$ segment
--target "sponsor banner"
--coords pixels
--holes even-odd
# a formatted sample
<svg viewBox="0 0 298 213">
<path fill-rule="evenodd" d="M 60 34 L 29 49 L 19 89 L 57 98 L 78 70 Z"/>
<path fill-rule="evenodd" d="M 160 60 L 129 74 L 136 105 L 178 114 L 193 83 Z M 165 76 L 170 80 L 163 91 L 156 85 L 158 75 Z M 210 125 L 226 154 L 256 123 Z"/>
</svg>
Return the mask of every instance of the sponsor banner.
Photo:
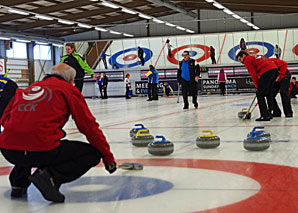
<svg viewBox="0 0 298 213">
<path fill-rule="evenodd" d="M 138 81 L 136 82 L 135 83 L 135 94 L 147 94 L 148 92 L 148 82 L 144 81 Z M 158 86 L 157 84 L 159 94 L 163 94 L 163 88 L 164 82 L 168 82 L 168 83 L 172 88 L 175 94 L 178 91 L 177 80 L 168 80 L 166 81 L 159 81 Z"/>
<path fill-rule="evenodd" d="M 0 75 L 5 75 L 6 72 L 5 69 L 6 71 L 5 67 L 5 63 L 4 59 L 0 59 Z"/>
<path fill-rule="evenodd" d="M 228 78 L 226 85 L 228 92 L 255 92 L 256 89 L 252 80 L 250 77 L 245 77 L 247 78 Z M 210 92 L 213 93 L 220 93 L 219 84 L 217 80 L 218 79 L 202 79 L 201 82 L 201 91 L 204 93 Z"/>
<path fill-rule="evenodd" d="M 115 82 L 124 81 L 124 71 L 114 71 L 110 72 L 105 72 L 109 82 Z M 85 78 L 84 79 L 85 82 L 94 82 L 97 80 L 90 77 L 90 76 L 86 74 Z M 99 72 L 95 71 L 94 73 L 98 76 L 102 74 L 100 73 L 105 73 L 103 72 Z"/>
</svg>

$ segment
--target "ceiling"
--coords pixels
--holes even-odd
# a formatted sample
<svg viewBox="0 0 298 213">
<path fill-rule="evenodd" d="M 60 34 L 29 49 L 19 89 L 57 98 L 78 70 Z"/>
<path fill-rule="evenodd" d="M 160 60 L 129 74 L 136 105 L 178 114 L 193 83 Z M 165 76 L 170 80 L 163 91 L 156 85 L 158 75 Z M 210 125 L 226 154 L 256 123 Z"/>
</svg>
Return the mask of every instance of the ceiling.
<svg viewBox="0 0 298 213">
<path fill-rule="evenodd" d="M 101 5 L 101 1 L 79 0 L 38 0 L 34 1 L 22 0 L 0 0 L 0 5 L 5 6 L 0 9 L 0 31 L 14 32 L 22 34 L 30 33 L 36 35 L 48 37 L 59 38 L 74 34 L 94 30 L 79 27 L 75 24 L 69 25 L 59 23 L 56 19 L 63 19 L 82 23 L 95 26 L 106 27 L 112 26 L 144 20 L 136 15 L 130 14 L 123 12 L 119 9 L 115 9 Z M 237 0 L 218 0 L 216 1 L 233 11 L 269 12 L 270 13 L 298 13 L 298 1 L 290 0 Z M 151 16 L 158 17 L 178 13 L 178 11 L 154 2 L 154 0 L 110 0 L 109 2 L 115 3 L 122 6 Z M 212 4 L 208 3 L 204 0 L 161 0 L 175 4 L 179 7 L 187 10 L 208 9 L 217 9 Z M 30 15 L 21 15 L 8 12 L 7 7 L 29 11 Z M 54 20 L 42 20 L 37 18 L 32 13 L 42 14 L 57 18 Z"/>
</svg>

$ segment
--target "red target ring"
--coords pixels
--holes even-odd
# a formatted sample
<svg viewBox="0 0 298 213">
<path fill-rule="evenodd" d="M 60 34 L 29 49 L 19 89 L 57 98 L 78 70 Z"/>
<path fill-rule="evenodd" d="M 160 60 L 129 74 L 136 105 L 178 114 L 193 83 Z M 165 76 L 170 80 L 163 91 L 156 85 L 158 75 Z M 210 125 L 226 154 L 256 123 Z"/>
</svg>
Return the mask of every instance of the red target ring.
<svg viewBox="0 0 298 213">
<path fill-rule="evenodd" d="M 292 49 L 294 50 L 292 50 L 295 55 L 298 56 L 298 44 Z"/>
<path fill-rule="evenodd" d="M 255 48 L 251 48 L 244 50 L 250 55 L 256 55 L 260 52 L 259 49 Z"/>
<path fill-rule="evenodd" d="M 171 52 L 173 56 L 180 51 L 186 49 L 186 50 L 191 48 L 192 47 L 198 48 L 203 50 L 204 52 L 203 56 L 199 57 L 201 58 L 196 59 L 195 58 L 196 62 L 200 62 L 205 60 L 209 58 L 210 57 L 209 53 L 210 49 L 208 46 L 196 44 L 192 44 L 194 45 L 186 45 L 179 47 L 175 49 Z M 170 63 L 178 65 L 179 64 L 179 60 L 178 60 L 174 57 L 170 58 L 168 54 L 167 58 Z"/>
<path fill-rule="evenodd" d="M 131 61 L 136 59 L 137 57 L 137 55 L 133 54 L 129 54 L 131 55 L 128 55 L 124 57 L 123 56 L 123 61 Z"/>
</svg>

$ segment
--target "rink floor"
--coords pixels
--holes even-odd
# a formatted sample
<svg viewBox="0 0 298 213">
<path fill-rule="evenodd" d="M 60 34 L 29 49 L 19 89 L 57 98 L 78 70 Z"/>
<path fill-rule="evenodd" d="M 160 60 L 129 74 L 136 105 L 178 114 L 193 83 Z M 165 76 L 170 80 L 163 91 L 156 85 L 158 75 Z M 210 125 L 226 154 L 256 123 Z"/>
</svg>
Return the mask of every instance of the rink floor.
<svg viewBox="0 0 298 213">
<path fill-rule="evenodd" d="M 233 95 L 222 97 L 217 95 L 207 96 L 199 96 L 199 107 L 196 111 L 190 103 L 190 110 L 182 110 L 183 105 L 181 98 L 179 105 L 176 98 L 160 97 L 159 101 L 147 102 L 145 98 L 133 98 L 129 100 L 122 98 L 111 98 L 107 100 L 87 100 L 89 106 L 104 132 L 118 163 L 129 162 L 138 162 L 144 164 L 144 171 L 131 171 L 119 170 L 110 176 L 101 166 L 92 169 L 81 178 L 71 183 L 63 185 L 61 190 L 66 196 L 66 202 L 62 204 L 53 204 L 44 200 L 41 195 L 33 185 L 30 186 L 27 199 L 13 200 L 9 197 L 10 188 L 8 178 L 10 165 L 0 156 L 0 212 L 110 212 L 133 213 L 146 212 L 150 213 L 201 212 L 226 212 L 230 213 L 247 212 L 298 212 L 298 140 L 297 136 L 298 124 L 298 104 L 293 101 L 294 118 L 277 118 L 269 122 L 254 122 L 259 115 L 258 109 L 255 110 L 251 120 L 245 121 L 238 119 L 237 114 L 242 108 L 248 107 L 253 97 L 253 93 L 244 95 Z M 150 156 L 146 148 L 133 147 L 130 142 L 129 131 L 135 123 L 142 123 L 149 129 L 152 135 L 162 135 L 174 143 L 175 149 L 173 154 L 163 157 Z M 251 152 L 243 149 L 243 141 L 247 134 L 255 126 L 264 126 L 266 131 L 271 132 L 272 142 L 268 150 L 260 152 Z M 200 135 L 202 130 L 211 130 L 221 138 L 221 144 L 219 148 L 209 150 L 197 148 L 194 140 Z M 74 121 L 70 120 L 65 127 L 69 139 L 86 141 L 85 137 L 77 131 Z"/>
</svg>

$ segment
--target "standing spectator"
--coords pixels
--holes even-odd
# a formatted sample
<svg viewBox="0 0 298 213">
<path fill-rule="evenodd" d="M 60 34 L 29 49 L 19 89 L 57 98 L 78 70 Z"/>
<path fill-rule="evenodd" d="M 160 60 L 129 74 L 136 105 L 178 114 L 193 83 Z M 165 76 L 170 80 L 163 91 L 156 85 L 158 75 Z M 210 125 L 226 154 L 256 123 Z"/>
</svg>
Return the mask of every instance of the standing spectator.
<svg viewBox="0 0 298 213">
<path fill-rule="evenodd" d="M 99 73 L 98 79 L 97 77 L 96 81 L 99 87 L 100 97 L 101 98 L 105 97 L 103 95 L 103 90 L 102 92 L 103 88 L 103 81 L 104 77 L 103 79 L 103 73 L 101 73 L 100 75 Z"/>
<path fill-rule="evenodd" d="M 150 65 L 149 67 L 151 71 L 153 74 L 153 87 L 152 92 L 153 96 L 153 100 L 158 100 L 158 86 L 157 88 L 159 81 L 159 74 L 158 72 L 153 65 Z"/>
<path fill-rule="evenodd" d="M 129 78 L 130 78 L 130 74 L 128 72 L 125 77 L 126 92 L 126 96 L 125 94 L 126 98 L 126 99 L 130 99 L 131 97 L 130 98 L 129 93 L 131 86 Z"/>
<path fill-rule="evenodd" d="M 272 92 L 273 86 L 278 76 L 278 69 L 276 65 L 269 59 L 264 56 L 260 55 L 251 56 L 244 51 L 240 51 L 236 57 L 240 63 L 244 64 L 248 71 L 251 76 L 256 88 L 257 88 L 256 94 L 258 102 L 260 113 L 261 117 L 255 120 L 258 121 L 270 121 L 272 118 L 270 111 L 273 107 L 273 96 Z M 266 102 L 267 99 L 267 104 Z"/>
<path fill-rule="evenodd" d="M 15 166 L 10 173 L 9 178 L 12 189 L 10 197 L 19 198 L 26 196 L 28 188 L 32 182 L 41 193 L 46 200 L 56 202 L 64 202 L 65 197 L 59 190 L 61 185 L 75 180 L 82 176 L 90 169 L 98 164 L 102 158 L 106 169 L 110 173 L 116 172 L 117 166 L 115 160 L 105 137 L 96 120 L 91 113 L 82 95 L 73 85 L 74 79 L 76 72 L 73 68 L 65 64 L 59 64 L 52 68 L 51 73 L 43 80 L 35 83 L 26 89 L 18 89 L 15 96 L 7 107 L 0 121 L 0 124 L 4 126 L 4 130 L 1 135 L 0 140 L 1 152 L 5 159 Z M 88 140 L 90 144 L 78 141 L 73 141 L 65 139 L 66 133 L 63 128 L 70 116 L 72 115 L 76 125 L 80 132 L 84 134 Z M 31 172 L 33 167 L 38 168 L 31 176 Z"/>
<path fill-rule="evenodd" d="M 219 73 L 218 76 L 217 80 L 219 83 L 219 87 L 221 91 L 221 95 L 224 96 L 225 92 L 225 87 L 227 79 L 226 75 L 223 68 L 222 68 Z"/>
<path fill-rule="evenodd" d="M 167 44 L 168 54 L 169 58 L 172 58 L 172 53 L 171 49 L 172 45 L 171 46 L 170 41 L 168 38 L 166 42 Z"/>
<path fill-rule="evenodd" d="M 195 108 L 198 108 L 197 95 L 197 83 L 199 79 L 200 71 L 201 70 L 196 69 L 195 60 L 190 58 L 189 53 L 189 51 L 184 51 L 183 54 L 184 59 L 183 60 L 179 62 L 179 67 L 177 75 L 178 87 L 181 83 L 182 85 L 182 89 L 184 104 L 184 108 L 182 109 L 189 109 L 188 97 L 189 93 L 190 93 L 193 99 L 193 103 Z"/>
<path fill-rule="evenodd" d="M 243 39 L 245 38 L 241 38 L 240 43 L 240 48 L 243 52 L 244 51 L 247 49 L 245 40 Z"/>
<path fill-rule="evenodd" d="M 289 88 L 289 97 L 292 98 L 296 98 L 294 99 L 298 98 L 296 96 L 297 93 L 298 95 L 298 85 L 296 81 L 296 77 L 292 77 L 292 78 Z"/>
<path fill-rule="evenodd" d="M 106 56 L 107 56 L 105 52 L 103 50 L 101 53 L 101 58 L 103 62 L 105 69 L 108 69 L 107 65 Z"/>
<path fill-rule="evenodd" d="M 279 70 L 279 74 L 273 87 L 273 92 L 272 90 L 273 96 L 273 109 L 272 107 L 273 113 L 273 117 L 281 117 L 281 111 L 276 100 L 276 97 L 279 91 L 281 97 L 283 109 L 286 118 L 287 117 L 293 117 L 293 113 L 290 101 L 289 94 L 289 90 L 291 75 L 290 71 L 288 69 L 288 64 L 284 61 L 277 59 L 273 59 L 270 60 L 272 60 L 278 68 Z"/>
<path fill-rule="evenodd" d="M 172 87 L 167 83 L 169 82 L 164 82 L 163 89 L 164 95 L 165 93 L 168 98 L 170 94 L 170 93 L 171 91 L 173 95 L 173 91 Z"/>
<path fill-rule="evenodd" d="M 103 88 L 102 86 L 104 93 L 103 99 L 108 99 L 107 93 L 108 81 L 108 76 L 107 78 L 106 73 L 103 73 L 103 83 L 102 84 Z"/>
<path fill-rule="evenodd" d="M 77 87 L 82 93 L 83 85 L 84 81 L 85 71 L 93 77 L 94 73 L 87 63 L 85 62 L 83 57 L 79 53 L 75 51 L 75 45 L 72 43 L 67 43 L 65 46 L 65 48 L 67 55 L 63 56 L 61 59 L 60 64 L 63 63 L 67 64 L 72 67 L 76 70 L 75 83 L 75 87 Z"/>
<path fill-rule="evenodd" d="M 148 79 L 148 100 L 146 101 L 152 101 L 153 89 L 154 91 L 153 87 L 154 77 L 154 70 L 156 69 L 151 69 L 151 65 L 153 67 L 151 64 L 149 67 L 149 70 L 146 75 Z"/>
<path fill-rule="evenodd" d="M 280 47 L 276 44 L 275 48 L 274 49 L 274 53 L 277 59 L 280 59 L 282 51 Z"/>
<path fill-rule="evenodd" d="M 211 47 L 210 45 L 210 51 L 209 52 L 212 62 L 212 64 L 216 64 L 215 54 L 215 50 L 212 45 Z"/>
<path fill-rule="evenodd" d="M 138 45 L 138 56 L 141 61 L 142 66 L 146 65 L 145 64 L 144 55 L 144 50 L 140 47 Z"/>
</svg>

